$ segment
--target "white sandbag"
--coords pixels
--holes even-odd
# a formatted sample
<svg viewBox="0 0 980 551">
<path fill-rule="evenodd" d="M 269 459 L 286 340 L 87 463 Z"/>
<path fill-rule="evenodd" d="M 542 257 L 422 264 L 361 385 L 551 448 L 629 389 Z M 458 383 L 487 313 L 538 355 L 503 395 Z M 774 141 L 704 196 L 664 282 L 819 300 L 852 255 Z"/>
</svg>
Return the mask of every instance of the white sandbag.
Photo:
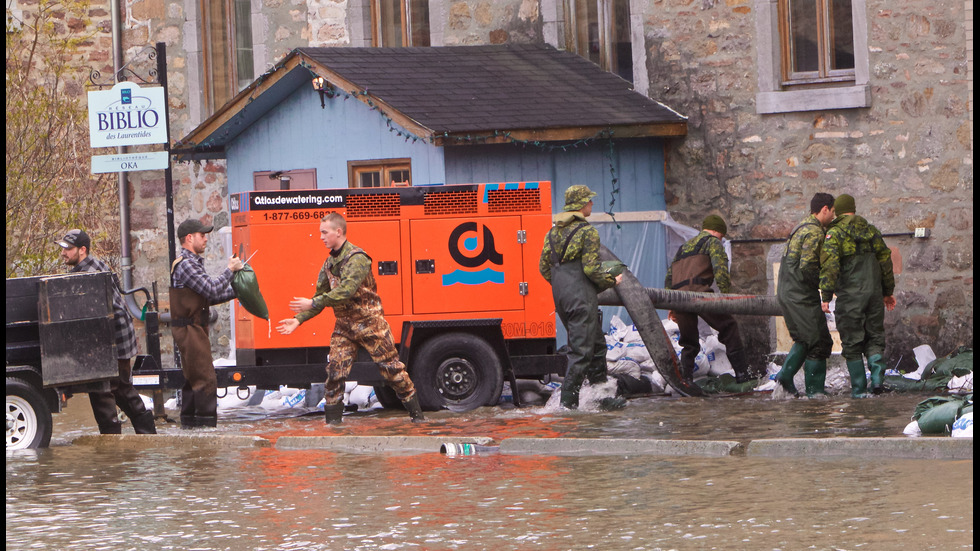
<svg viewBox="0 0 980 551">
<path fill-rule="evenodd" d="M 623 322 L 619 316 L 614 315 L 610 321 L 610 329 L 607 338 L 607 344 L 609 341 L 610 336 L 614 342 L 621 342 L 629 331 L 630 327 Z"/>
<path fill-rule="evenodd" d="M 239 391 L 238 387 L 228 387 L 224 389 L 224 395 L 217 398 L 217 408 L 219 411 L 229 409 L 245 407 L 249 405 L 256 390 L 253 385 L 244 390 Z"/>
<path fill-rule="evenodd" d="M 948 383 L 947 387 L 951 393 L 958 394 L 967 394 L 973 392 L 973 371 L 963 376 L 959 377 L 954 376 Z"/>
<path fill-rule="evenodd" d="M 622 358 L 626 353 L 626 344 L 616 340 L 607 334 L 606 339 L 606 345 L 607 349 L 606 354 L 606 358 L 607 362 L 615 362 Z"/>
<path fill-rule="evenodd" d="M 625 352 L 624 357 L 632 360 L 639 364 L 640 363 L 650 360 L 651 357 L 646 347 L 641 341 L 637 343 L 629 343 L 625 345 Z"/>
<path fill-rule="evenodd" d="M 904 435 L 916 437 L 923 435 L 917 421 L 913 420 L 907 425 L 903 431 Z"/>
<path fill-rule="evenodd" d="M 629 329 L 623 338 L 622 341 L 629 344 L 634 343 L 642 343 L 642 337 L 639 332 L 635 325 L 630 325 Z"/>
<path fill-rule="evenodd" d="M 719 341 L 716 334 L 712 334 L 702 340 L 702 350 L 705 354 L 709 363 L 709 374 L 716 377 L 725 374 L 734 374 L 734 371 L 727 357 L 725 345 Z"/>
<path fill-rule="evenodd" d="M 374 387 L 369 385 L 358 385 L 349 393 L 348 405 L 356 405 L 359 410 L 364 410 L 375 409 L 381 406 L 374 391 Z"/>
<path fill-rule="evenodd" d="M 611 363 L 607 363 L 607 369 L 610 374 L 625 374 L 635 378 L 639 378 L 641 374 L 640 364 L 636 361 L 627 357 L 625 357 Z"/>
<path fill-rule="evenodd" d="M 918 366 L 918 370 L 904 375 L 905 378 L 912 380 L 920 380 L 924 371 L 928 364 L 936 359 L 936 355 L 930 345 L 924 344 L 912 349 Z"/>
<path fill-rule="evenodd" d="M 295 389 L 287 387 L 281 387 L 280 394 L 280 399 L 279 403 L 282 408 L 293 408 L 305 406 L 306 396 L 306 389 Z"/>
<path fill-rule="evenodd" d="M 973 412 L 971 411 L 963 415 L 954 422 L 952 427 L 951 436 L 957 438 L 973 438 Z"/>
</svg>

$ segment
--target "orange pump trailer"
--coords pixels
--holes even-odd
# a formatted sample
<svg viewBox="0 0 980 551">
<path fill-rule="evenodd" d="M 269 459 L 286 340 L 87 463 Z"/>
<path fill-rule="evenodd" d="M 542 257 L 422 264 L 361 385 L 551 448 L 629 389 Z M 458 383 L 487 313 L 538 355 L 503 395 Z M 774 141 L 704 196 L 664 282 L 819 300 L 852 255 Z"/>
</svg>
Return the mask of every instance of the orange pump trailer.
<svg viewBox="0 0 980 551">
<path fill-rule="evenodd" d="M 236 367 L 219 369 L 219 384 L 276 388 L 280 385 L 301 386 L 323 381 L 334 317 L 330 307 L 289 335 L 280 335 L 273 327 L 278 320 L 293 316 L 287 305 L 295 296 L 311 297 L 328 251 L 318 237 L 321 217 L 336 211 L 347 219 L 347 238 L 370 256 L 385 314 L 425 409 L 449 408 L 462 411 L 498 402 L 504 377 L 516 388 L 516 378 L 536 378 L 565 372 L 565 357 L 556 354 L 554 306 L 550 286 L 538 271 L 539 254 L 552 219 L 550 182 L 522 182 L 359 189 L 329 189 L 244 192 L 230 196 L 233 250 L 241 251 L 255 271 L 272 320 L 257 319 L 235 302 Z M 394 393 L 384 386 L 377 368 L 362 350 L 348 380 L 374 385 L 383 406 L 398 406 Z"/>
</svg>

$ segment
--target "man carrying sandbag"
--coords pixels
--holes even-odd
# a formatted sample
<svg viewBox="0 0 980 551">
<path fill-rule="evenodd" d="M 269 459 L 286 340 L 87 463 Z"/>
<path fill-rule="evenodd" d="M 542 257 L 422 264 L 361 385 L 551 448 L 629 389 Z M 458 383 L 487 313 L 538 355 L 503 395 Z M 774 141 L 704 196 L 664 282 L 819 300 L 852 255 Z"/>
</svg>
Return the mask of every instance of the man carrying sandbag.
<svg viewBox="0 0 980 551">
<path fill-rule="evenodd" d="M 171 281 L 170 296 L 172 321 L 171 330 L 181 358 L 181 365 L 185 380 L 181 393 L 181 428 L 206 427 L 215 427 L 217 422 L 217 383 L 208 331 L 210 319 L 210 306 L 226 302 L 235 298 L 235 292 L 231 285 L 233 274 L 243 268 L 243 261 L 236 256 L 230 257 L 226 269 L 215 278 L 208 276 L 204 267 L 204 260 L 200 255 L 205 252 L 212 226 L 195 219 L 189 219 L 179 224 L 177 236 L 181 246 L 180 254 L 171 267 Z"/>
</svg>

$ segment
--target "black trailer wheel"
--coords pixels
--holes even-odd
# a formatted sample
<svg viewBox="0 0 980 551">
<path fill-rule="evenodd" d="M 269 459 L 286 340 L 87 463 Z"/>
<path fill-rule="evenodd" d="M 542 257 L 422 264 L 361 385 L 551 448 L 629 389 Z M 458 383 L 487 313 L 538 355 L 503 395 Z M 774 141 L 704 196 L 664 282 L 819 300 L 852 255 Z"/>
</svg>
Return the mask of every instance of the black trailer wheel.
<svg viewBox="0 0 980 551">
<path fill-rule="evenodd" d="M 14 449 L 43 448 L 49 445 L 52 432 L 52 421 L 51 412 L 41 393 L 36 388 L 24 381 L 15 377 L 6 377 L 6 411 L 7 439 L 6 450 Z"/>
<path fill-rule="evenodd" d="M 414 359 L 410 371 L 423 410 L 434 410 L 447 408 L 453 411 L 463 412 L 487 405 L 495 405 L 500 397 L 503 381 L 502 367 L 496 352 L 485 340 L 469 333 L 448 333 L 431 338 L 422 345 Z"/>
<path fill-rule="evenodd" d="M 404 409 L 404 404 L 399 400 L 395 391 L 386 385 L 377 385 L 373 387 L 380 404 L 386 409 Z"/>
</svg>

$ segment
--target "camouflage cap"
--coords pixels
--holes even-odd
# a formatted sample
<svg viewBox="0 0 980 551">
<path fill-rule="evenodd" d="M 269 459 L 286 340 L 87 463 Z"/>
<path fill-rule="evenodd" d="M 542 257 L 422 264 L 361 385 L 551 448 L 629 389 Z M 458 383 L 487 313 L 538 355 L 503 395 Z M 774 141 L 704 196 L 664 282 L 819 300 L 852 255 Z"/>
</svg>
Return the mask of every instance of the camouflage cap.
<svg viewBox="0 0 980 551">
<path fill-rule="evenodd" d="M 563 210 L 566 212 L 570 211 L 581 210 L 597 194 L 584 185 L 572 185 L 565 192 L 565 205 Z"/>
</svg>

